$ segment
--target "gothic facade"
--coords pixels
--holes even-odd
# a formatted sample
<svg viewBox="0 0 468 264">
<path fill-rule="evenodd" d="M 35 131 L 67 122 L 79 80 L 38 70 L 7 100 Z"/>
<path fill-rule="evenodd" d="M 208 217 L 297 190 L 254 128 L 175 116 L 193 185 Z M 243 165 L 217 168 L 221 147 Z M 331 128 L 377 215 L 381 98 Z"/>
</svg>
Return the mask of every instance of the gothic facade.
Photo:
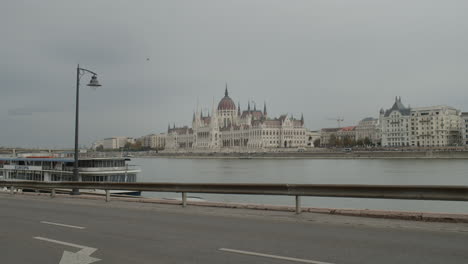
<svg viewBox="0 0 468 264">
<path fill-rule="evenodd" d="M 246 110 L 241 110 L 240 104 L 236 107 L 235 103 L 229 96 L 227 87 L 226 85 L 225 95 L 220 101 L 215 109 L 214 103 L 210 116 L 209 112 L 205 114 L 199 109 L 193 114 L 192 129 L 186 126 L 178 128 L 174 127 L 168 127 L 166 142 L 166 150 L 209 150 L 213 151 L 220 150 L 226 150 L 239 151 L 253 149 L 295 148 L 307 146 L 307 139 L 306 130 L 304 126 L 304 118 L 296 119 L 293 116 L 283 115 L 277 118 L 271 118 L 268 116 L 266 103 L 263 108 L 263 111 L 257 110 L 255 104 L 252 108 L 249 102 Z"/>
</svg>

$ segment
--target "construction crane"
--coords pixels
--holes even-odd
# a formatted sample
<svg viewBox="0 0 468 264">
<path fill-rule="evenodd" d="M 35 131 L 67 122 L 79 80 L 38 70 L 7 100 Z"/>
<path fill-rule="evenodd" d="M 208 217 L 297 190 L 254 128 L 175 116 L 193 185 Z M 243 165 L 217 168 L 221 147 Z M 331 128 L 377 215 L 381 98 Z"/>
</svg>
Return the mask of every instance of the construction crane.
<svg viewBox="0 0 468 264">
<path fill-rule="evenodd" d="M 336 118 L 327 118 L 327 120 L 335 120 L 337 122 L 338 126 L 338 128 L 341 128 L 341 122 L 345 121 L 344 120 L 344 118 L 342 117 L 338 117 Z"/>
</svg>

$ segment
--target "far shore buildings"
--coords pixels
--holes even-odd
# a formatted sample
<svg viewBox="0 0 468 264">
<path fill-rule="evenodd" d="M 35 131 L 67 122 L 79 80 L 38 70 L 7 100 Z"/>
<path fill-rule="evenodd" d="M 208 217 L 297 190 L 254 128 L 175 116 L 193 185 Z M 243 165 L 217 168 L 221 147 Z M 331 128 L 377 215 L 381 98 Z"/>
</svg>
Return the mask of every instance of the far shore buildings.
<svg viewBox="0 0 468 264">
<path fill-rule="evenodd" d="M 229 96 L 227 85 L 225 91 L 225 96 L 221 99 L 216 108 L 213 106 L 211 113 L 204 113 L 197 109 L 193 116 L 191 129 L 187 126 L 181 127 L 168 127 L 165 150 L 167 151 L 182 150 L 202 150 L 215 151 L 220 150 L 239 151 L 252 149 L 263 150 L 282 148 L 291 148 L 306 147 L 308 139 L 304 125 L 304 118 L 297 119 L 290 115 L 283 115 L 273 118 L 268 115 L 266 103 L 263 108 L 263 112 L 255 107 L 255 104 L 252 108 L 249 101 L 247 109 L 241 110 L 240 104 L 236 107 L 235 103 Z"/>
<path fill-rule="evenodd" d="M 321 146 L 326 147 L 334 144 L 333 140 L 332 139 L 337 137 L 337 132 L 342 128 L 322 128 L 320 131 L 320 144 Z"/>
<path fill-rule="evenodd" d="M 462 139 L 462 144 L 466 146 L 468 146 L 468 112 L 463 112 L 461 115 L 461 121 Z"/>
<path fill-rule="evenodd" d="M 320 136 L 320 131 L 313 131 L 307 130 L 306 133 L 306 143 L 307 147 L 320 147 L 320 145 L 315 145 L 315 141 L 318 139 L 320 140 L 321 134 Z"/>
<path fill-rule="evenodd" d="M 370 117 L 362 119 L 357 126 L 352 126 L 340 128 L 325 128 L 321 129 L 321 146 L 335 146 L 334 142 L 329 141 L 338 140 L 342 143 L 344 138 L 353 138 L 356 142 L 367 138 L 371 141 L 373 145 L 387 147 L 440 147 L 468 145 L 468 113 L 462 113 L 458 109 L 448 106 L 437 106 L 419 107 L 415 108 L 407 107 L 402 103 L 401 97 L 396 97 L 394 103 L 391 108 L 386 110 L 381 109 L 380 114 L 378 119 Z"/>
<path fill-rule="evenodd" d="M 342 142 L 346 145 L 352 143 L 356 141 L 356 126 L 346 126 L 348 127 L 334 128 L 324 128 L 320 130 L 321 138 L 320 145 L 324 147 L 333 146 L 335 145 L 337 141 Z"/>
<path fill-rule="evenodd" d="M 461 112 L 453 107 L 445 106 L 433 106 L 429 107 L 420 107 L 411 109 L 411 143 L 410 141 L 411 146 L 420 146 L 424 147 L 433 146 L 451 146 L 460 145 L 461 141 L 461 128 L 460 124 L 461 116 Z"/>
<path fill-rule="evenodd" d="M 99 140 L 93 143 L 92 148 L 93 149 L 97 149 L 100 147 L 107 150 L 114 150 L 124 148 L 127 143 L 131 144 L 135 143 L 135 139 L 129 137 L 125 137 L 121 136 L 122 137 L 116 137 L 106 138 L 102 140 Z"/>
<path fill-rule="evenodd" d="M 349 126 L 341 128 L 337 131 L 336 135 L 339 140 L 343 142 L 350 142 L 355 141 L 356 135 L 356 126 Z"/>
<path fill-rule="evenodd" d="M 364 141 L 366 138 L 370 140 L 374 145 L 380 145 L 381 139 L 380 126 L 379 119 L 368 117 L 366 118 L 362 119 L 358 124 L 355 129 L 355 137 L 356 141 L 360 140 Z"/>
<path fill-rule="evenodd" d="M 159 150 L 189 152 L 205 151 L 212 152 L 223 151 L 227 152 L 258 151 L 277 151 L 317 147 L 335 147 L 338 141 L 340 146 L 371 140 L 371 145 L 394 148 L 407 147 L 433 147 L 468 146 L 468 113 L 449 106 L 433 106 L 412 108 L 403 104 L 401 97 L 396 97 L 392 107 L 386 110 L 381 109 L 378 118 L 367 117 L 358 122 L 357 126 L 351 126 L 335 128 L 324 128 L 319 131 L 309 131 L 304 126 L 304 118 L 297 119 L 290 115 L 283 115 L 273 118 L 268 114 L 266 103 L 262 110 L 248 104 L 246 109 L 241 110 L 240 105 L 236 105 L 230 97 L 226 85 L 225 94 L 217 105 L 213 104 L 211 113 L 197 109 L 192 118 L 192 126 L 177 127 L 173 125 L 168 127 L 167 133 L 146 135 L 138 139 L 142 147 Z M 91 148 L 96 149 L 101 146 L 105 149 L 123 149 L 127 143 L 135 143 L 134 138 L 122 137 L 114 137 L 96 141 Z M 313 146 L 317 139 L 320 139 L 320 146 Z"/>
<path fill-rule="evenodd" d="M 385 111 L 381 108 L 379 118 L 381 126 L 381 146 L 388 147 L 410 146 L 410 120 L 411 112 L 410 108 L 404 106 L 400 98 L 396 97 L 393 106 L 389 109 Z"/>
<path fill-rule="evenodd" d="M 446 106 L 434 106 L 413 108 L 405 107 L 402 103 L 401 98 L 397 97 L 392 107 L 385 111 L 381 108 L 379 120 L 381 125 L 382 141 L 382 146 L 387 147 L 401 147 L 405 146 L 420 147 L 432 147 L 453 146 L 460 145 L 461 141 L 461 115 L 460 111 L 452 107 Z"/>
<path fill-rule="evenodd" d="M 159 134 L 152 134 L 144 136 L 138 139 L 141 141 L 142 147 L 154 149 L 158 150 L 162 150 L 165 148 L 166 140 L 166 134 L 163 133 Z"/>
</svg>

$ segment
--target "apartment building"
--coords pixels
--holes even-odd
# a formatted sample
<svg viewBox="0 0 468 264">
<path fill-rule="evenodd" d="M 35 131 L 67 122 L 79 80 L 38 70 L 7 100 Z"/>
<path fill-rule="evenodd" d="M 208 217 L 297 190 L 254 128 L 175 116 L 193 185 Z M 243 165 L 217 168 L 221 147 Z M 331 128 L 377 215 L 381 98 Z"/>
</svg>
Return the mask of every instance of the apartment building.
<svg viewBox="0 0 468 264">
<path fill-rule="evenodd" d="M 142 146 L 154 149 L 163 149 L 165 148 L 166 140 L 166 134 L 162 133 L 160 134 L 149 134 L 151 135 L 144 136 L 141 138 Z"/>
<path fill-rule="evenodd" d="M 411 109 L 410 129 L 411 133 L 410 138 L 410 146 L 427 147 L 450 146 L 461 145 L 461 112 L 453 107 L 445 106 L 430 106 L 428 107 L 420 107 Z"/>
<path fill-rule="evenodd" d="M 395 101 L 392 107 L 385 111 L 381 108 L 379 119 L 381 131 L 381 145 L 385 147 L 389 147 L 410 146 L 410 129 L 411 111 L 409 107 L 405 107 L 402 102 L 400 97 L 395 97 Z"/>
<path fill-rule="evenodd" d="M 460 124 L 461 130 L 461 140 L 462 145 L 467 146 L 468 146 L 468 112 L 465 112 L 461 113 L 461 126 Z"/>
</svg>

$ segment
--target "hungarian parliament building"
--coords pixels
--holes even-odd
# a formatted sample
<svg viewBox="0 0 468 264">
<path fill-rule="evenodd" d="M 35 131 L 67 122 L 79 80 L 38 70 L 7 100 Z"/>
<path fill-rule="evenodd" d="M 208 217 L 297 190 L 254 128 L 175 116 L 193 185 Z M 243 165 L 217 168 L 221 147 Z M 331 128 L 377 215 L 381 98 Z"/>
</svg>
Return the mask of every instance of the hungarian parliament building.
<svg viewBox="0 0 468 264">
<path fill-rule="evenodd" d="M 211 113 L 204 113 L 198 109 L 193 113 L 192 128 L 187 126 L 181 127 L 168 127 L 165 147 L 166 151 L 181 151 L 200 150 L 215 151 L 219 150 L 240 151 L 251 149 L 298 148 L 307 146 L 307 138 L 303 115 L 300 120 L 296 119 L 292 116 L 282 115 L 276 118 L 269 118 L 265 104 L 262 111 L 250 106 L 250 101 L 246 110 L 241 110 L 240 105 L 236 106 L 233 100 L 229 96 L 226 84 L 225 96 L 221 99 L 216 109 L 214 103 Z"/>
</svg>

